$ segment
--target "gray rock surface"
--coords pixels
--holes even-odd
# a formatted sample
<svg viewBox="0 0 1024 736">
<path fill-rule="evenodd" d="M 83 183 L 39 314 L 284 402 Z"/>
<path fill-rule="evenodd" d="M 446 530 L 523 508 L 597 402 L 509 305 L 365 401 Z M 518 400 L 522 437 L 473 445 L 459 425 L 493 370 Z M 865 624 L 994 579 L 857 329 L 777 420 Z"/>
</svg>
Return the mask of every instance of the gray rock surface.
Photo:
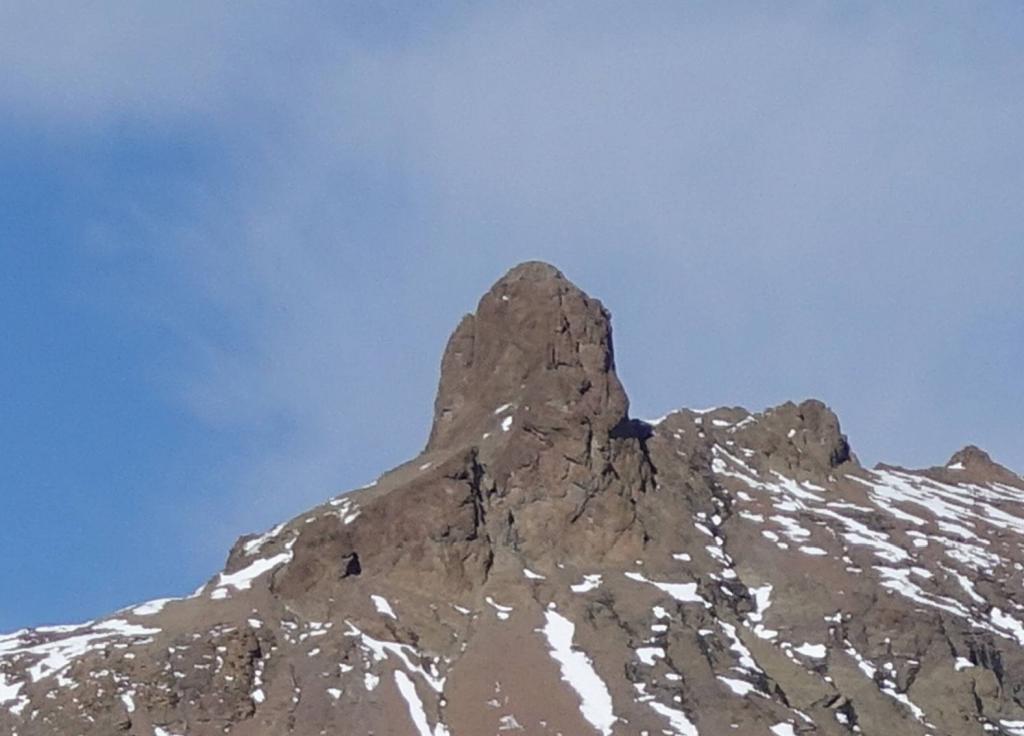
<svg viewBox="0 0 1024 736">
<path fill-rule="evenodd" d="M 0 733 L 22 736 L 366 735 L 597 734 L 776 734 L 1024 734 L 1024 479 L 968 446 L 943 466 L 919 470 L 861 467 L 828 406 L 812 400 L 753 413 L 741 408 L 675 411 L 657 422 L 630 419 L 625 391 L 616 376 L 609 314 L 550 265 L 526 262 L 498 281 L 459 325 L 446 346 L 430 438 L 422 455 L 384 474 L 371 486 L 339 496 L 265 533 L 240 538 L 221 571 L 189 598 L 152 602 L 77 626 L 24 630 L 0 637 Z"/>
</svg>

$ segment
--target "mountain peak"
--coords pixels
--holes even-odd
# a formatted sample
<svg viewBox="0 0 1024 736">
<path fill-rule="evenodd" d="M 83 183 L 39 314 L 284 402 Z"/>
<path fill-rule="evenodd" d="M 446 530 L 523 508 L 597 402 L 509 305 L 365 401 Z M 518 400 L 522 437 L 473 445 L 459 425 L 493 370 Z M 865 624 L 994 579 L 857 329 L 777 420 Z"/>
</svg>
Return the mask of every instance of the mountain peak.
<svg viewBox="0 0 1024 736">
<path fill-rule="evenodd" d="M 1024 682 L 1024 620 L 1019 609 L 1024 541 L 1024 483 L 975 446 L 965 447 L 942 469 L 861 468 L 833 411 L 820 401 L 789 402 L 754 414 L 737 406 L 678 411 L 651 423 L 625 421 L 628 402 L 615 373 L 609 316 L 602 306 L 548 264 L 530 262 L 510 270 L 457 327 L 445 352 L 429 452 L 261 534 L 240 538 L 222 571 L 188 597 L 150 601 L 80 625 L 49 627 L 0 635 L 0 735 L 173 736 L 316 736 L 327 733 L 417 734 L 431 736 L 504 733 L 595 736 L 758 734 L 836 736 L 1023 734 L 1024 708 L 1012 684 Z"/>
<path fill-rule="evenodd" d="M 585 420 L 609 430 L 625 419 L 629 402 L 615 372 L 610 316 L 600 301 L 587 295 L 552 265 L 532 260 L 514 267 L 495 283 L 481 299 L 475 313 L 465 316 L 449 339 L 443 358 L 434 418 L 427 450 L 471 442 L 489 430 L 496 412 L 530 407 L 532 421 L 551 427 Z"/>
<path fill-rule="evenodd" d="M 951 471 L 984 482 L 999 482 L 1020 483 L 1020 476 L 993 460 L 988 453 L 975 445 L 970 444 L 953 454 L 950 459 L 943 468 L 946 471 Z"/>
<path fill-rule="evenodd" d="M 563 273 L 553 265 L 543 261 L 533 260 L 523 262 L 511 268 L 496 284 L 525 280 L 536 282 L 551 280 L 567 280 Z"/>
<path fill-rule="evenodd" d="M 985 451 L 975 445 L 971 444 L 966 446 L 952 455 L 946 467 L 951 467 L 959 464 L 966 466 L 971 465 L 975 466 L 982 465 L 990 466 L 995 464 L 990 455 Z"/>
</svg>

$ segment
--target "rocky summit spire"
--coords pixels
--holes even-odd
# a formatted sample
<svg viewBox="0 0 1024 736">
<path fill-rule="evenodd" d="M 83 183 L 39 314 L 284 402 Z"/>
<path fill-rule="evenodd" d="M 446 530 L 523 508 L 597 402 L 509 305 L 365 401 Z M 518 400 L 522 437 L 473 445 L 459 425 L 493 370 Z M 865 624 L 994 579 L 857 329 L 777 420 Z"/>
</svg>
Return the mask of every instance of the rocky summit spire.
<svg viewBox="0 0 1024 736">
<path fill-rule="evenodd" d="M 493 423 L 494 412 L 530 408 L 532 422 L 554 427 L 568 423 L 588 422 L 607 433 L 627 416 L 628 399 L 615 373 L 610 316 L 599 301 L 588 296 L 551 265 L 537 261 L 522 263 L 509 271 L 481 298 L 476 313 L 465 317 L 450 338 L 443 357 L 434 418 L 427 449 L 432 450 L 477 438 Z"/>
</svg>

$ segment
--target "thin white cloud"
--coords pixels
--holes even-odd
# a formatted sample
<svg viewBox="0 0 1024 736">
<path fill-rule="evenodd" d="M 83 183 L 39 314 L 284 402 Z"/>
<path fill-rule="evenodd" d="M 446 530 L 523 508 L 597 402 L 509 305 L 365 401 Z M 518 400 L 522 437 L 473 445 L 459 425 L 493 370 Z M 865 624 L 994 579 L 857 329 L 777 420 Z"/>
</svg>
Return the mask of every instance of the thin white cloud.
<svg viewBox="0 0 1024 736">
<path fill-rule="evenodd" d="M 682 403 L 770 403 L 817 393 L 837 406 L 862 455 L 909 463 L 940 462 L 957 444 L 986 432 L 1010 462 L 1021 420 L 942 402 L 976 371 L 975 357 L 948 348 L 1020 308 L 1022 157 L 1021 45 L 995 10 L 964 24 L 955 6 L 759 9 L 667 4 L 629 12 L 614 4 L 531 4 L 442 13 L 398 30 L 273 4 L 244 17 L 199 2 L 183 11 L 154 3 L 113 15 L 6 8 L 0 26 L 21 29 L 0 56 L 0 105 L 63 131 L 83 125 L 89 135 L 125 121 L 202 129 L 217 145 L 226 180 L 196 183 L 195 211 L 155 241 L 167 263 L 231 325 L 230 338 L 205 324 L 178 320 L 194 351 L 181 393 L 202 420 L 243 432 L 249 445 L 213 477 L 229 499 L 256 498 L 256 505 L 215 499 L 226 529 L 260 526 L 403 458 L 425 437 L 437 361 L 447 330 L 505 267 L 528 256 L 552 259 L 615 312 L 621 367 L 638 410 L 656 412 Z M 990 388 L 1008 392 L 1012 378 Z"/>
</svg>

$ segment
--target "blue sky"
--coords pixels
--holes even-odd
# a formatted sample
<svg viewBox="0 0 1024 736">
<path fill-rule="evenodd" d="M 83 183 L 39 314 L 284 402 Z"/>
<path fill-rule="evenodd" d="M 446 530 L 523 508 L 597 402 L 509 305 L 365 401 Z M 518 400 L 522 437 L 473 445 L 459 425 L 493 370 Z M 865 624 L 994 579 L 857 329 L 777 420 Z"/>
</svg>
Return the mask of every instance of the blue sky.
<svg viewBox="0 0 1024 736">
<path fill-rule="evenodd" d="M 446 4 L 418 11 L 415 4 L 253 3 L 243 13 L 212 3 L 57 4 L 12 2 L 0 7 L 0 481 L 5 529 L 0 541 L 0 629 L 88 618 L 141 599 L 189 592 L 217 570 L 237 535 L 262 529 L 416 454 L 426 439 L 441 350 L 451 328 L 502 271 L 528 257 L 552 261 L 613 310 L 619 367 L 637 416 L 657 416 L 676 406 L 744 405 L 754 409 L 815 395 L 834 406 L 862 461 L 936 465 L 969 441 L 1024 470 L 1024 397 L 1019 378 L 1024 349 L 1024 137 L 1024 8 L 1017 3 L 793 4 L 564 3 Z"/>
</svg>

